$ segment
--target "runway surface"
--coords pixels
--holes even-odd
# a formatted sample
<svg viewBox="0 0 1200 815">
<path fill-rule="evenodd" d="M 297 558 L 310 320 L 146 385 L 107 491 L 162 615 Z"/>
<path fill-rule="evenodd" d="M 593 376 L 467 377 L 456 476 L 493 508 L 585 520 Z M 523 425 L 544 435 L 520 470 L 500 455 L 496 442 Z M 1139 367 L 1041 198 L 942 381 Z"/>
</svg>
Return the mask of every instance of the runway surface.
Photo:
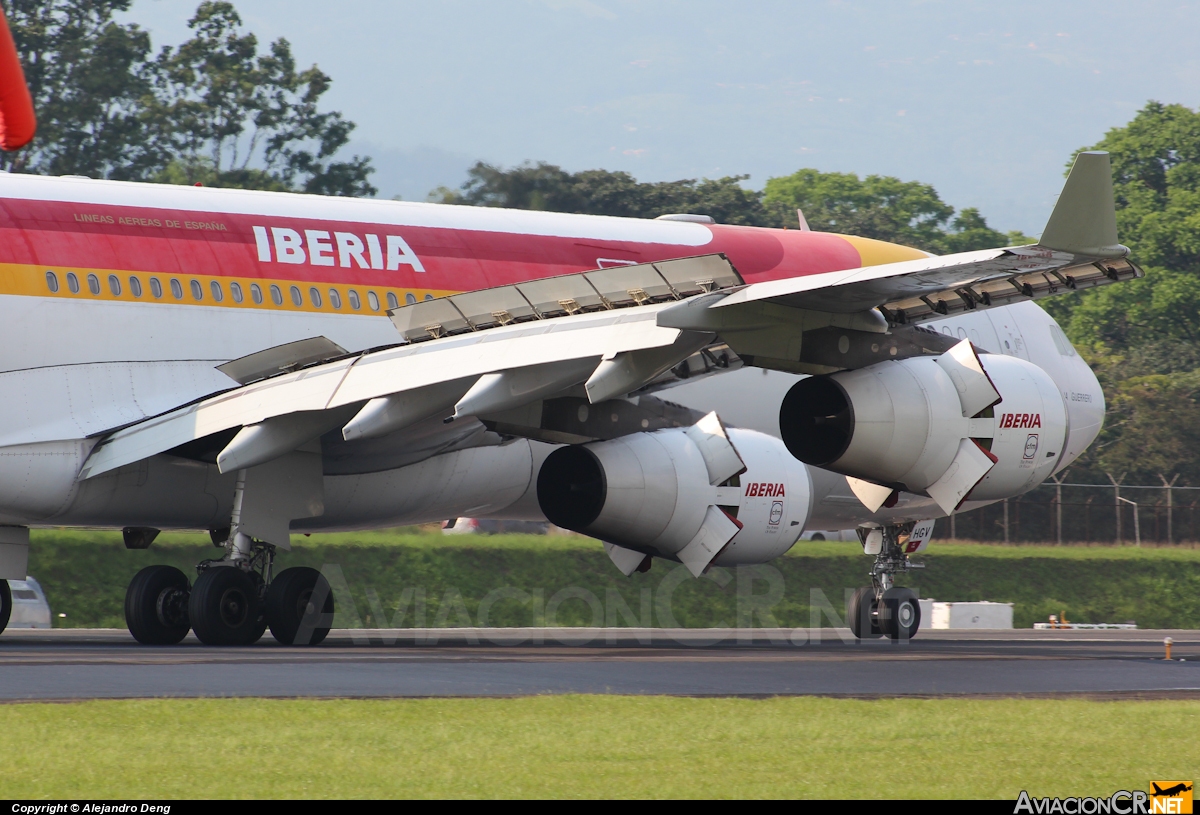
<svg viewBox="0 0 1200 815">
<path fill-rule="evenodd" d="M 336 631 L 318 648 L 279 647 L 268 635 L 257 645 L 241 648 L 209 648 L 190 637 L 177 647 L 138 646 L 125 630 L 57 630 L 10 630 L 0 636 L 0 701 L 170 697 L 314 697 L 337 698 L 504 696 L 569 693 L 652 694 L 699 696 L 823 695 L 828 696 L 1061 695 L 1200 697 L 1200 631 L 927 631 L 908 643 L 854 640 L 846 630 L 488 629 Z M 1163 638 L 1173 637 L 1172 661 L 1164 660 Z"/>
</svg>

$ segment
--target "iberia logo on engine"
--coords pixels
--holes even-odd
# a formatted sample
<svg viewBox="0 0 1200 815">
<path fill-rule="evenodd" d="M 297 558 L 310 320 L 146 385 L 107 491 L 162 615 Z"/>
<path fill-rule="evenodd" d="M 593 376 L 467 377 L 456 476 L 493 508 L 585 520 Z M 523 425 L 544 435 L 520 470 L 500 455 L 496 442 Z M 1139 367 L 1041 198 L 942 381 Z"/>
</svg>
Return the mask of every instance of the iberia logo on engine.
<svg viewBox="0 0 1200 815">
<path fill-rule="evenodd" d="M 1040 414 L 1016 413 L 1006 413 L 1001 416 L 999 427 L 1004 428 L 1038 428 L 1042 427 Z"/>
<path fill-rule="evenodd" d="M 780 483 L 749 483 L 746 489 L 745 497 L 781 497 L 785 496 L 784 484 Z"/>
</svg>

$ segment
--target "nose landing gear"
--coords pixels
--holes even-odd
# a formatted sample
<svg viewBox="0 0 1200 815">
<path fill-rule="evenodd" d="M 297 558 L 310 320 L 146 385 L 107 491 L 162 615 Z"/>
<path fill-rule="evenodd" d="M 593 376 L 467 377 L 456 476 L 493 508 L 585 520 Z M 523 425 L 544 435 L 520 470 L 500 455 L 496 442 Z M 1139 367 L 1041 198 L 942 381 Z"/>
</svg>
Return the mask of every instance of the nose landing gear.
<svg viewBox="0 0 1200 815">
<path fill-rule="evenodd" d="M 870 575 L 873 586 L 856 589 L 847 603 L 847 622 L 855 637 L 862 639 L 885 636 L 893 640 L 909 640 L 917 633 L 921 620 L 920 607 L 917 595 L 912 589 L 894 586 L 895 574 L 923 568 L 923 564 L 911 562 L 900 544 L 900 537 L 908 531 L 907 526 L 891 525 L 878 529 L 859 529 L 865 552 L 876 556 Z"/>
</svg>

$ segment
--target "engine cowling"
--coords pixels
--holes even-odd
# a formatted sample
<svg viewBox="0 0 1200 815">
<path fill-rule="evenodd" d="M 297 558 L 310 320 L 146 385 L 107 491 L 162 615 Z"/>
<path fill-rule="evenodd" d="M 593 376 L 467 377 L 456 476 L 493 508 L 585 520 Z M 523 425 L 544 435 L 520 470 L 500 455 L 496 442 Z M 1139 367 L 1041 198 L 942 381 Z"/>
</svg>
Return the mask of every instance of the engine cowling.
<svg viewBox="0 0 1200 815">
<path fill-rule="evenodd" d="M 1056 470 L 1065 451 L 1069 426 L 1067 409 L 1057 385 L 1043 369 L 1018 358 L 988 354 L 985 358 L 988 371 L 1004 397 L 992 410 L 994 415 L 988 419 L 993 434 L 988 448 L 997 463 L 970 492 L 971 500 L 998 500 L 1022 494 L 1041 484 Z"/>
<path fill-rule="evenodd" d="M 861 369 L 801 380 L 785 395 L 780 414 L 781 435 L 789 451 L 800 461 L 849 476 L 852 488 L 873 511 L 894 489 L 932 496 L 948 514 L 967 497 L 985 500 L 1014 496 L 1040 483 L 1053 471 L 1066 439 L 1067 413 L 1055 383 L 1045 371 L 1019 358 L 995 355 L 979 356 L 967 340 L 939 357 L 884 362 Z M 884 489 L 871 493 L 873 484 Z M 872 494 L 879 500 L 872 507 Z"/>
<path fill-rule="evenodd" d="M 605 541 L 616 564 L 629 574 L 646 555 L 681 561 L 698 575 L 711 563 L 722 565 L 764 562 L 788 551 L 802 531 L 811 507 L 811 484 L 806 469 L 790 455 L 778 439 L 753 431 L 721 428 L 723 441 L 733 450 L 737 460 L 723 471 L 713 468 L 714 448 L 720 446 L 716 436 L 698 434 L 694 428 L 678 428 L 629 435 L 613 440 L 559 448 L 545 460 L 538 475 L 537 494 L 541 510 L 552 523 Z M 623 560 L 613 546 L 638 555 Z"/>
</svg>

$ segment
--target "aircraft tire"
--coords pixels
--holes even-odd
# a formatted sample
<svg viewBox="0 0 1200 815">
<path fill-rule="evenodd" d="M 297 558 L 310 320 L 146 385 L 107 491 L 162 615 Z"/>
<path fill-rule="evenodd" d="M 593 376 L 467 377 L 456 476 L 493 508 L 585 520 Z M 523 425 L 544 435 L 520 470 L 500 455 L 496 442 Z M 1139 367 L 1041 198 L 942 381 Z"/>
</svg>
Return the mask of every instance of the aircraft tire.
<svg viewBox="0 0 1200 815">
<path fill-rule="evenodd" d="M 847 603 L 846 614 L 847 624 L 856 638 L 860 639 L 877 637 L 881 635 L 877 620 L 877 616 L 874 612 L 875 599 L 873 587 L 861 587 L 854 592 Z"/>
<path fill-rule="evenodd" d="M 212 566 L 205 570 L 195 582 L 189 598 L 188 613 L 196 636 L 206 645 L 248 645 L 258 641 L 264 630 L 258 587 L 249 575 L 236 566 Z"/>
<path fill-rule="evenodd" d="M 331 622 L 334 611 L 333 594 L 325 577 L 318 570 L 307 567 L 292 567 L 282 572 L 274 578 L 268 589 L 266 597 L 266 618 L 275 639 L 285 645 L 315 645 L 323 641 L 331 629 L 323 625 L 326 620 Z M 324 599 L 321 610 L 317 611 L 312 601 L 313 597 L 324 593 Z"/>
<path fill-rule="evenodd" d="M 149 645 L 170 645 L 179 643 L 187 634 L 190 629 L 188 610 L 188 598 L 189 584 L 186 575 L 175 567 L 164 565 L 151 565 L 140 570 L 131 581 L 127 589 L 124 609 L 128 629 L 138 642 Z"/>
<path fill-rule="evenodd" d="M 0 579 L 0 633 L 2 633 L 6 628 L 11 616 L 13 605 L 11 590 L 7 580 Z"/>
<path fill-rule="evenodd" d="M 880 626 L 884 635 L 894 640 L 910 640 L 918 631 L 921 620 L 920 606 L 916 593 L 909 588 L 893 587 L 885 592 L 880 602 Z"/>
</svg>

